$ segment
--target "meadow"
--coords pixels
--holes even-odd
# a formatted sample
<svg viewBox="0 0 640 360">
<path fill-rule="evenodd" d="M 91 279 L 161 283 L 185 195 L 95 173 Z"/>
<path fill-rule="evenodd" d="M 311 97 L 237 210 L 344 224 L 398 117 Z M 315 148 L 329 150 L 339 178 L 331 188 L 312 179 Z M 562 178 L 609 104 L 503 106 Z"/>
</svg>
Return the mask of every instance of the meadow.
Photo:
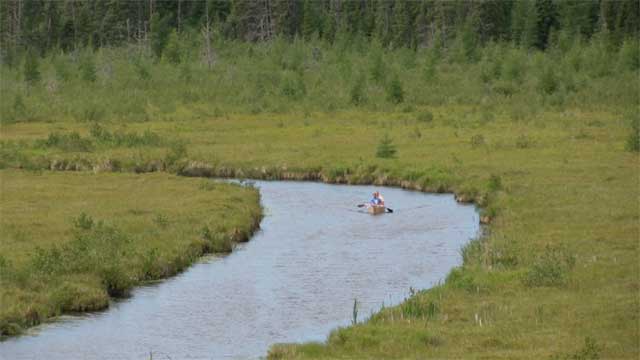
<svg viewBox="0 0 640 360">
<path fill-rule="evenodd" d="M 109 297 L 125 297 L 133 286 L 176 274 L 206 253 L 228 253 L 235 242 L 246 241 L 257 226 L 261 217 L 258 191 L 251 188 L 196 179 L 183 179 L 167 174 L 149 174 L 145 175 L 42 172 L 34 172 L 2 170 L 2 214 L 0 222 L 3 232 L 0 247 L 0 274 L 2 278 L 0 328 L 2 335 L 15 335 L 29 326 L 33 326 L 63 313 L 97 310 L 109 307 Z"/>
<path fill-rule="evenodd" d="M 615 48 L 596 38 L 588 43 L 558 43 L 544 54 L 495 43 L 478 50 L 474 62 L 454 50 L 386 51 L 374 45 L 338 44 L 330 48 L 314 42 L 233 43 L 221 44 L 216 63 L 211 72 L 197 62 L 147 62 L 137 49 L 100 49 L 96 54 L 51 55 L 41 63 L 41 78 L 36 85 L 23 81 L 19 70 L 2 67 L 2 125 L 0 159 L 3 187 L 12 182 L 46 186 L 57 177 L 78 177 L 101 184 L 107 176 L 134 182 L 152 179 L 196 188 L 203 180 L 183 177 L 227 177 L 389 185 L 434 192 L 454 192 L 460 201 L 476 202 L 487 225 L 484 236 L 460 250 L 465 263 L 452 271 L 440 287 L 415 293 L 399 306 L 383 309 L 368 321 L 333 331 L 324 343 L 273 345 L 270 358 L 410 358 L 423 357 L 550 358 L 637 358 L 640 347 L 638 277 L 640 273 L 638 241 L 640 228 L 638 210 L 638 49 L 631 41 Z M 237 212 L 237 224 L 250 224 L 255 212 Z M 87 214 L 109 222 L 116 214 L 98 214 L 99 202 Z M 182 225 L 182 218 L 165 211 L 174 224 L 197 231 L 199 226 Z M 382 138 L 395 152 L 379 153 Z M 13 194 L 3 189 L 3 212 Z M 234 209 L 237 202 L 222 197 L 218 202 Z M 94 63 L 71 71 L 65 80 L 63 68 Z M 4 258 L 14 258 L 14 250 L 3 246 Z M 121 200 L 132 209 L 138 206 L 131 199 Z M 147 226 L 159 210 L 145 215 Z M 141 241 L 140 251 L 152 249 Z"/>
</svg>

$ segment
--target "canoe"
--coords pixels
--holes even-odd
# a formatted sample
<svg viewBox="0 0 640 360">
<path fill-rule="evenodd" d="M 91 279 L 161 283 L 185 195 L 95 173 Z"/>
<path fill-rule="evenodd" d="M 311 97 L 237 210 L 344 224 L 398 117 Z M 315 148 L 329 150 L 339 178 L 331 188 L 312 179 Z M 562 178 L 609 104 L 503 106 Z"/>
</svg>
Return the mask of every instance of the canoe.
<svg viewBox="0 0 640 360">
<path fill-rule="evenodd" d="M 386 208 L 384 207 L 386 206 L 369 206 L 368 208 L 368 212 L 371 214 L 375 215 L 384 213 Z"/>
</svg>

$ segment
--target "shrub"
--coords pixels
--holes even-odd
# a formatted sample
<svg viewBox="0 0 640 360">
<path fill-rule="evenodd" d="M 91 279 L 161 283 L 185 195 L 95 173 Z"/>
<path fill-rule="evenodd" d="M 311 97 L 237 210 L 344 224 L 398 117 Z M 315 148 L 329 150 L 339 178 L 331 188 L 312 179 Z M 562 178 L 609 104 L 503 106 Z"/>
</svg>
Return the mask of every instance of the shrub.
<svg viewBox="0 0 640 360">
<path fill-rule="evenodd" d="M 628 136 L 626 144 L 626 150 L 633 152 L 640 152 L 640 116 L 636 114 L 631 121 L 631 130 Z"/>
<path fill-rule="evenodd" d="M 81 77 L 84 81 L 89 82 L 95 82 L 97 79 L 97 72 L 95 63 L 94 58 L 92 54 L 87 54 L 82 59 L 79 66 Z"/>
<path fill-rule="evenodd" d="M 76 229 L 83 230 L 87 230 L 91 229 L 94 225 L 94 221 L 92 217 L 83 212 L 78 216 L 78 217 L 73 220 L 73 224 Z"/>
<path fill-rule="evenodd" d="M 41 75 L 39 69 L 37 54 L 33 51 L 28 51 L 25 59 L 23 72 L 24 76 L 25 83 L 32 85 L 40 81 Z"/>
<path fill-rule="evenodd" d="M 521 149 L 530 148 L 533 144 L 533 140 L 526 135 L 522 134 L 517 137 L 517 138 L 515 143 L 516 147 Z"/>
<path fill-rule="evenodd" d="M 162 214 L 158 214 L 154 217 L 153 221 L 158 227 L 162 228 L 166 228 L 168 225 L 169 224 L 169 220 L 167 216 Z"/>
<path fill-rule="evenodd" d="M 281 93 L 288 98 L 295 100 L 299 100 L 303 98 L 306 94 L 306 87 L 302 75 L 294 73 L 290 73 L 287 75 L 285 75 L 281 89 Z"/>
<path fill-rule="evenodd" d="M 119 146 L 133 147 L 146 146 L 162 146 L 165 142 L 159 135 L 147 129 L 142 135 L 132 132 L 127 132 L 117 131 L 112 133 L 98 124 L 94 123 L 90 129 L 91 136 L 99 143 L 103 145 L 118 147 Z"/>
<path fill-rule="evenodd" d="M 63 56 L 56 58 L 54 65 L 56 77 L 57 81 L 65 82 L 71 79 L 72 77 L 68 64 L 66 60 Z"/>
<path fill-rule="evenodd" d="M 584 341 L 584 345 L 581 349 L 574 353 L 565 354 L 552 356 L 550 360 L 597 360 L 601 358 L 600 356 L 603 350 L 603 346 L 598 344 L 595 339 L 590 337 L 586 337 Z"/>
<path fill-rule="evenodd" d="M 402 312 L 405 317 L 426 319 L 430 320 L 435 318 L 439 312 L 440 308 L 439 304 L 432 300 L 427 300 L 423 297 L 418 295 L 412 294 L 413 295 L 404 301 L 400 306 Z"/>
<path fill-rule="evenodd" d="M 502 184 L 501 177 L 498 175 L 492 174 L 489 179 L 488 186 L 489 191 L 493 192 L 498 191 L 502 189 Z"/>
<path fill-rule="evenodd" d="M 559 81 L 558 83 L 557 77 L 551 65 L 544 67 L 538 83 L 538 89 L 542 94 L 546 95 L 550 95 L 557 91 L 559 86 Z"/>
<path fill-rule="evenodd" d="M 26 116 L 27 110 L 25 105 L 23 101 L 22 95 L 18 93 L 18 94 L 15 95 L 13 106 L 13 112 L 15 120 L 20 120 Z"/>
<path fill-rule="evenodd" d="M 366 80 L 364 74 L 361 74 L 357 79 L 354 85 L 351 90 L 350 95 L 351 99 L 351 103 L 357 106 L 366 103 Z"/>
<path fill-rule="evenodd" d="M 380 84 L 384 83 L 385 79 L 386 70 L 386 66 L 384 62 L 383 55 L 381 50 L 377 50 L 373 55 L 373 59 L 371 69 L 370 68 L 371 77 L 376 83 Z"/>
<path fill-rule="evenodd" d="M 133 63 L 135 70 L 135 71 L 137 75 L 140 80 L 145 81 L 151 79 L 151 73 L 149 72 L 149 68 L 147 64 L 142 62 L 141 60 L 135 60 Z"/>
<path fill-rule="evenodd" d="M 180 160 L 186 158 L 187 154 L 187 148 L 185 144 L 181 142 L 173 144 L 170 148 L 169 152 L 165 156 L 164 162 L 166 166 L 171 166 L 175 164 Z"/>
<path fill-rule="evenodd" d="M 485 139 L 483 135 L 481 134 L 476 134 L 471 137 L 470 142 L 472 147 L 475 148 L 485 145 Z"/>
<path fill-rule="evenodd" d="M 388 86 L 387 89 L 387 100 L 395 104 L 401 104 L 404 100 L 404 91 L 401 82 L 397 76 L 395 76 Z"/>
<path fill-rule="evenodd" d="M 447 276 L 445 282 L 449 286 L 459 289 L 462 289 L 466 291 L 472 291 L 476 290 L 476 285 L 473 278 L 472 274 L 468 271 L 461 267 L 455 267 Z"/>
<path fill-rule="evenodd" d="M 111 266 L 106 266 L 99 271 L 101 281 L 107 292 L 110 296 L 117 297 L 121 297 L 126 296 L 133 283 L 132 279 L 126 274 L 122 267 L 115 265 L 109 265 Z"/>
<path fill-rule="evenodd" d="M 433 119 L 433 115 L 429 110 L 425 110 L 418 115 L 417 118 L 418 121 L 424 123 L 431 123 Z"/>
<path fill-rule="evenodd" d="M 555 247 L 547 245 L 543 253 L 538 256 L 525 275 L 523 280 L 524 284 L 530 287 L 547 286 L 560 286 L 565 284 L 569 273 L 575 264 L 575 257 L 571 254 L 563 247 Z"/>
<path fill-rule="evenodd" d="M 620 62 L 622 69 L 632 71 L 638 70 L 640 67 L 640 46 L 637 40 L 629 40 L 631 39 L 625 41 L 621 47 L 619 52 Z"/>
<path fill-rule="evenodd" d="M 160 275 L 158 267 L 159 253 L 158 248 L 153 248 L 146 251 L 142 257 L 142 274 L 143 278 L 148 279 L 154 279 Z"/>
<path fill-rule="evenodd" d="M 377 147 L 376 156 L 380 158 L 395 158 L 397 150 L 395 146 L 392 142 L 392 139 L 386 134 L 380 141 Z"/>
<path fill-rule="evenodd" d="M 36 143 L 37 146 L 46 147 L 56 147 L 65 151 L 71 151 L 88 152 L 93 150 L 93 143 L 88 139 L 82 138 L 77 132 L 73 132 L 69 134 L 60 134 L 55 132 L 50 134 L 46 140 L 38 140 Z"/>
<path fill-rule="evenodd" d="M 169 35 L 167 43 L 162 54 L 166 61 L 174 65 L 178 65 L 181 61 L 181 45 L 180 40 L 176 31 L 173 29 Z"/>
</svg>

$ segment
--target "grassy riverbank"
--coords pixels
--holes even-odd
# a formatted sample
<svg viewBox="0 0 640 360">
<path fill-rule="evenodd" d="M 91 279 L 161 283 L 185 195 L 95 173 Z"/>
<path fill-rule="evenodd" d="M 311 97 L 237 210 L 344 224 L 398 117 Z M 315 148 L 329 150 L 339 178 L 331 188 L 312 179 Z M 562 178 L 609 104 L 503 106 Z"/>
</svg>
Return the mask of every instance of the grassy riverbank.
<svg viewBox="0 0 640 360">
<path fill-rule="evenodd" d="M 0 245 L 0 304 L 0 334 L 12 335 L 61 313 L 101 309 L 108 306 L 109 296 L 125 296 L 130 288 L 145 281 L 167 277 L 180 271 L 206 252 L 230 252 L 234 242 L 246 240 L 258 224 L 261 215 L 258 190 L 234 185 L 213 183 L 203 179 L 186 179 L 167 174 L 112 174 L 33 172 L 14 170 L 1 170 L 0 177 L 2 188 L 0 226 L 2 230 Z"/>
<path fill-rule="evenodd" d="M 638 353 L 638 233 L 638 154 L 625 150 L 630 131 L 628 113 L 625 109 L 540 111 L 523 119 L 514 119 L 506 109 L 495 105 L 488 120 L 482 116 L 481 108 L 468 106 L 418 108 L 413 112 L 368 113 L 354 112 L 273 115 L 242 115 L 176 122 L 164 121 L 131 124 L 103 123 L 101 128 L 109 133 L 126 133 L 160 139 L 154 144 L 132 146 L 100 140 L 99 131 L 77 122 L 23 123 L 4 126 L 2 135 L 4 167 L 138 171 L 166 170 L 193 176 L 234 176 L 273 179 L 311 179 L 332 182 L 391 184 L 431 191 L 453 191 L 482 205 L 484 214 L 494 218 L 486 237 L 464 248 L 464 266 L 452 272 L 444 286 L 416 295 L 400 306 L 384 310 L 367 323 L 333 332 L 325 344 L 275 346 L 271 357 L 410 357 L 430 355 L 441 357 L 485 356 L 490 357 L 538 357 L 596 354 L 604 358 L 632 358 Z M 387 133 L 399 150 L 395 159 L 382 159 L 375 157 L 377 140 Z M 85 142 L 87 149 L 75 148 L 73 144 Z M 63 140 L 51 140 L 52 133 L 58 133 Z M 78 132 L 76 140 L 66 135 Z"/>
</svg>

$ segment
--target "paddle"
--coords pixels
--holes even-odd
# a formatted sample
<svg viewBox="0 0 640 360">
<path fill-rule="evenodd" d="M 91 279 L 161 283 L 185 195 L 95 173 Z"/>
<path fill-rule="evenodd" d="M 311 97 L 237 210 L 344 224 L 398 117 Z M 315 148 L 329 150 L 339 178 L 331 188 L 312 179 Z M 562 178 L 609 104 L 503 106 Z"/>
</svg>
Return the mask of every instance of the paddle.
<svg viewBox="0 0 640 360">
<path fill-rule="evenodd" d="M 385 210 L 389 213 L 393 213 L 394 211 L 393 209 L 386 207 L 385 206 Z M 360 208 L 367 206 L 369 204 L 358 204 L 357 207 Z"/>
</svg>

